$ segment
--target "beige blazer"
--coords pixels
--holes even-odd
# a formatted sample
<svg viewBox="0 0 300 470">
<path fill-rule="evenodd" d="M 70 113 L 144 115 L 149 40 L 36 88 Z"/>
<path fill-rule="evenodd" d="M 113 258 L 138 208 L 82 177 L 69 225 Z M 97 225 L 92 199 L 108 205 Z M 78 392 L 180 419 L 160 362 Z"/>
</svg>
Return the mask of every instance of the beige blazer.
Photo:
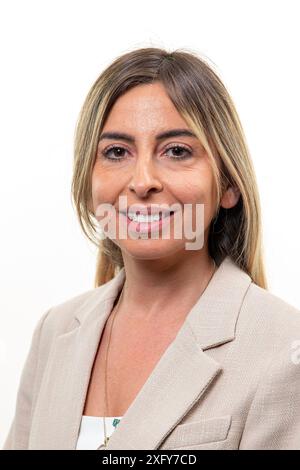
<svg viewBox="0 0 300 470">
<path fill-rule="evenodd" d="M 252 282 L 250 277 L 227 257 L 218 268 L 203 294 L 188 314 L 175 339 L 167 348 L 109 440 L 108 449 L 300 449 L 300 311 Z M 29 353 L 24 366 L 17 395 L 15 415 L 3 449 L 75 449 L 92 366 L 105 322 L 125 279 L 124 267 L 116 277 L 104 285 L 81 294 L 49 309 L 40 319 L 35 329 Z"/>
</svg>

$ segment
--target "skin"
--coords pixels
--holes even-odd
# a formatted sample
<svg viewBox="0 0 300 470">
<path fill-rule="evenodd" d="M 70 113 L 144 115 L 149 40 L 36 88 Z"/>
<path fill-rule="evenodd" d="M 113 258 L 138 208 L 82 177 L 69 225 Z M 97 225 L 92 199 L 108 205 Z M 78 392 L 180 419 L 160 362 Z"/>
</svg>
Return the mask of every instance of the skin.
<svg viewBox="0 0 300 470">
<path fill-rule="evenodd" d="M 214 214 L 216 200 L 213 175 L 206 152 L 197 138 L 186 136 L 169 138 L 157 144 L 155 135 L 166 130 L 181 128 L 189 129 L 171 101 L 160 83 L 140 85 L 128 91 L 116 101 L 101 132 L 118 131 L 132 135 L 136 140 L 136 144 L 130 144 L 121 140 L 100 139 L 92 176 L 92 195 L 94 212 L 99 204 L 109 203 L 118 208 L 118 197 L 126 194 L 128 204 L 170 204 L 204 203 L 204 246 L 199 250 L 185 250 L 186 239 L 150 239 L 146 240 L 120 239 L 115 240 L 122 251 L 126 275 L 126 281 L 120 309 L 125 322 L 130 317 L 157 322 L 157 317 L 165 317 L 167 322 L 180 310 L 181 314 L 191 307 L 202 292 L 212 274 L 213 263 L 208 253 L 207 242 L 209 227 Z M 193 151 L 193 155 L 187 159 L 177 161 L 169 157 L 177 155 L 171 150 L 165 148 L 171 144 L 182 145 Z M 234 206 L 238 200 L 239 193 L 228 187 L 221 200 L 221 206 L 227 208 Z M 111 157 L 121 156 L 122 160 L 118 162 L 105 159 L 102 152 L 113 144 L 124 148 L 122 152 L 110 152 Z M 179 155 L 186 155 L 185 150 Z"/>
<path fill-rule="evenodd" d="M 174 338 L 188 313 L 204 291 L 214 272 L 214 264 L 209 255 L 207 241 L 210 223 L 214 215 L 216 196 L 213 175 L 206 152 L 197 138 L 186 136 L 168 138 L 157 143 L 154 137 L 159 133 L 172 129 L 189 129 L 187 125 L 174 106 L 160 83 L 140 85 L 128 91 L 115 102 L 105 123 L 102 133 L 116 131 L 132 135 L 136 139 L 134 144 L 119 140 L 104 139 L 99 141 L 92 177 L 92 201 L 94 214 L 99 204 L 109 203 L 118 208 L 118 197 L 126 194 L 128 204 L 171 204 L 204 203 L 204 246 L 197 250 L 185 250 L 186 239 L 119 239 L 113 240 L 122 250 L 126 275 L 121 301 L 118 306 L 109 347 L 110 382 L 115 385 L 109 389 L 109 413 L 105 411 L 103 399 L 104 361 L 113 314 L 108 317 L 94 365 L 84 413 L 96 416 L 122 416 L 151 372 L 166 348 Z M 221 207 L 232 208 L 238 201 L 239 193 L 235 188 L 228 188 L 221 200 Z M 169 148 L 171 144 L 184 146 L 193 152 L 189 158 L 177 161 L 169 157 L 179 155 Z M 122 156 L 122 161 L 115 162 L 104 158 L 103 153 L 112 144 L 125 149 L 122 153 L 111 152 L 111 157 Z M 180 155 L 187 154 L 183 150 Z"/>
</svg>

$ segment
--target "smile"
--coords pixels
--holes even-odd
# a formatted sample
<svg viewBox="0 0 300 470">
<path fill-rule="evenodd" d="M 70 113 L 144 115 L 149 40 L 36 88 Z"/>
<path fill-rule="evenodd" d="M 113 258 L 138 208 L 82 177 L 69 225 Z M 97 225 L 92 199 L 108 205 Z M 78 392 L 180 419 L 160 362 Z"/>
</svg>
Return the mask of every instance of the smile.
<svg viewBox="0 0 300 470">
<path fill-rule="evenodd" d="M 151 223 L 159 220 L 165 217 L 169 217 L 172 212 L 170 213 L 165 213 L 167 212 L 163 213 L 159 213 L 150 215 L 148 214 L 144 214 L 128 213 L 127 215 L 129 219 L 135 222 L 144 223 Z"/>
<path fill-rule="evenodd" d="M 120 215 L 126 220 L 128 228 L 131 231 L 142 233 L 145 233 L 159 231 L 165 225 L 169 222 L 175 212 L 172 211 L 168 212 L 153 214 L 152 215 L 148 214 L 127 213 L 119 212 Z"/>
</svg>

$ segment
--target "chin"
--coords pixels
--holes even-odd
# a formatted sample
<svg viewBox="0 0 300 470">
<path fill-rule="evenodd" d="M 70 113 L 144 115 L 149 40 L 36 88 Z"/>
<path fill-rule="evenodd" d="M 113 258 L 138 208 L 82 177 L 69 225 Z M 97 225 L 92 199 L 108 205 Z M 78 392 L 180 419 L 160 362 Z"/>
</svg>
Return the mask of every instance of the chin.
<svg viewBox="0 0 300 470">
<path fill-rule="evenodd" d="M 122 252 L 126 253 L 128 256 L 139 259 L 158 259 L 167 257 L 175 254 L 184 251 L 185 243 L 181 240 L 144 239 L 140 239 L 134 240 L 126 239 L 128 240 L 118 240 L 117 243 Z"/>
</svg>

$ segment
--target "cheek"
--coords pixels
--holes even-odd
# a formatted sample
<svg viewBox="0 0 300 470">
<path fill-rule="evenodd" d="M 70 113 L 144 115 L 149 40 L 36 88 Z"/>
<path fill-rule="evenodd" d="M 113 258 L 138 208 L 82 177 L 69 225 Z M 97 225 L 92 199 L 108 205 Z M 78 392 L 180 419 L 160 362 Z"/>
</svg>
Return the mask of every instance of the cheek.
<svg viewBox="0 0 300 470">
<path fill-rule="evenodd" d="M 204 208 L 199 208 L 198 217 L 200 212 L 204 209 L 204 222 L 205 228 L 208 226 L 214 214 L 215 202 L 215 185 L 212 172 L 208 169 L 204 169 L 202 168 L 195 172 L 183 175 L 174 187 L 174 194 L 176 191 L 176 198 L 183 204 L 189 204 L 193 206 L 192 210 L 193 228 L 194 230 L 196 226 L 196 204 L 203 204 Z M 191 217 L 190 209 L 187 209 L 185 216 L 185 220 Z"/>
<path fill-rule="evenodd" d="M 186 174 L 182 174 L 178 179 L 174 185 L 172 184 L 174 190 L 173 193 L 176 193 L 176 197 L 184 203 L 191 203 L 189 204 L 201 203 L 210 204 L 214 198 L 214 181 L 211 172 L 203 170 L 199 170 L 192 173 Z"/>
<path fill-rule="evenodd" d="M 116 191 L 115 184 L 116 178 L 113 178 L 112 175 L 109 175 L 95 167 L 92 173 L 92 195 L 93 203 L 94 207 L 100 203 L 108 202 L 112 203 L 114 200 L 114 195 Z"/>
</svg>

